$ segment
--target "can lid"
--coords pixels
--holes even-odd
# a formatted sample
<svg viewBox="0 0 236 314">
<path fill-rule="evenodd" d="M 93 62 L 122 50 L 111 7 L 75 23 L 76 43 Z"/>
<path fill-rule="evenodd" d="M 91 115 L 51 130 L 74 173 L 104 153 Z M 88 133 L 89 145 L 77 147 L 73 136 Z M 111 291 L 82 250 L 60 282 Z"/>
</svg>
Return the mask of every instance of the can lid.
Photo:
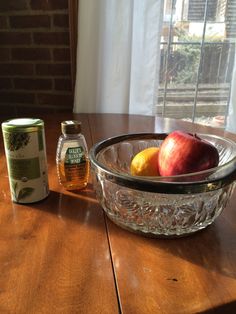
<svg viewBox="0 0 236 314">
<path fill-rule="evenodd" d="M 74 120 L 69 120 L 61 122 L 61 129 L 63 134 L 77 134 L 81 133 L 81 122 Z"/>
<path fill-rule="evenodd" d="M 14 118 L 16 119 L 11 119 L 3 122 L 2 125 L 2 130 L 4 131 L 8 131 L 21 132 L 26 130 L 29 131 L 37 130 L 39 128 L 43 128 L 44 124 L 43 120 L 34 118 Z"/>
</svg>

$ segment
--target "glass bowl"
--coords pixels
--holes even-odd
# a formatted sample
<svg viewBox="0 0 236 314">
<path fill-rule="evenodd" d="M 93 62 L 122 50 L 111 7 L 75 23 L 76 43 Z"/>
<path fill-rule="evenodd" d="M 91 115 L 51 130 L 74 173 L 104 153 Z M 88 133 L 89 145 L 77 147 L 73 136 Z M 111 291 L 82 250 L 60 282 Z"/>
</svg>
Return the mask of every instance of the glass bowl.
<svg viewBox="0 0 236 314">
<path fill-rule="evenodd" d="M 197 134 L 202 138 L 210 142 L 218 149 L 220 160 L 218 167 L 190 174 L 167 177 L 149 177 L 131 176 L 130 171 L 130 163 L 135 154 L 148 147 L 159 146 L 167 134 L 143 133 L 139 134 L 127 134 L 107 139 L 94 145 L 90 151 L 90 157 L 94 188 L 98 200 L 109 218 L 115 223 L 123 228 L 149 236 L 156 237 L 177 237 L 191 234 L 208 226 L 216 219 L 225 207 L 232 193 L 236 176 L 236 144 L 229 140 L 218 136 L 206 134 Z"/>
</svg>

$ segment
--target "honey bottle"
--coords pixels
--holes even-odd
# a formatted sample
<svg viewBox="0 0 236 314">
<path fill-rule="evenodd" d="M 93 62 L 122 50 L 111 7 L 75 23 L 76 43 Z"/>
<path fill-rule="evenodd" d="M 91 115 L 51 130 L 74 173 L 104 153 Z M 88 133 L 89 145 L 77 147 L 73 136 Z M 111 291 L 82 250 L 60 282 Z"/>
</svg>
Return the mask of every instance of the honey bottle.
<svg viewBox="0 0 236 314">
<path fill-rule="evenodd" d="M 86 187 L 88 182 L 89 176 L 89 165 L 88 150 L 86 141 L 84 136 L 81 132 L 81 123 L 77 121 L 73 120 L 69 120 L 61 122 L 61 128 L 62 134 L 58 141 L 56 156 L 57 170 L 59 180 L 61 184 L 65 189 L 70 190 L 76 190 L 81 189 Z"/>
</svg>

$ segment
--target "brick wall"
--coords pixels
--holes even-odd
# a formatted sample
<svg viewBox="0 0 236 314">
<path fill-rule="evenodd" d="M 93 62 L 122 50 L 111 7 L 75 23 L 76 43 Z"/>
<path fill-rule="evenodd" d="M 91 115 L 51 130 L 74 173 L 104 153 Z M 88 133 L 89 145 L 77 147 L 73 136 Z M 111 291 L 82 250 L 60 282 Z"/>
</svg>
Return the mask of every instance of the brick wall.
<svg viewBox="0 0 236 314">
<path fill-rule="evenodd" d="M 0 0 L 0 114 L 10 110 L 15 114 L 41 112 L 54 112 L 60 110 L 72 110 L 73 102 L 71 83 L 71 72 L 68 11 L 68 0 Z"/>
</svg>

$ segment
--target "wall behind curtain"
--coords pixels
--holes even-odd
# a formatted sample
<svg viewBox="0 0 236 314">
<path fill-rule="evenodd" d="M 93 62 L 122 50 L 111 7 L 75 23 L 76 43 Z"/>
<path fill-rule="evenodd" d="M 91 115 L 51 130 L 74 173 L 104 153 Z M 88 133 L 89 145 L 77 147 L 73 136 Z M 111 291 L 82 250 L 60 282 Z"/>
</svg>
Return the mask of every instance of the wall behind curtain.
<svg viewBox="0 0 236 314">
<path fill-rule="evenodd" d="M 44 112 L 51 113 L 58 111 L 72 111 L 73 107 L 73 97 L 71 81 L 71 71 L 70 48 L 68 3 L 68 0 L 58 1 L 51 0 L 23 1 L 18 1 L 0 0 L 0 107 L 0 113 L 2 114 L 11 112 L 12 115 L 32 115 Z"/>
</svg>

